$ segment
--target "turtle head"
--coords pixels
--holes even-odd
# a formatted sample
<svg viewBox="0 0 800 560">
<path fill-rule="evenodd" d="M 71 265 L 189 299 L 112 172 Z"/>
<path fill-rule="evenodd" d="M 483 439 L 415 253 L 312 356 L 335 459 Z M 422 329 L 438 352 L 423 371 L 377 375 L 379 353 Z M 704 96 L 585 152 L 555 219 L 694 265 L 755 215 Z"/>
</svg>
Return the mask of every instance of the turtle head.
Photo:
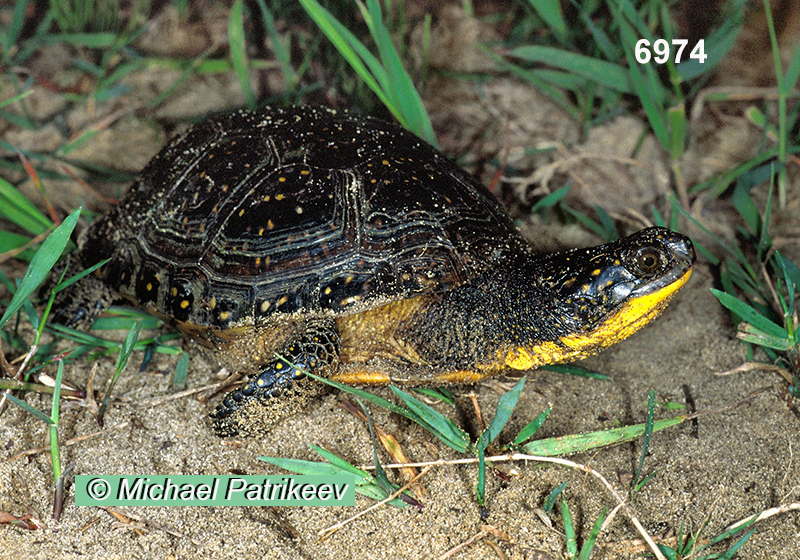
<svg viewBox="0 0 800 560">
<path fill-rule="evenodd" d="M 505 365 L 518 369 L 526 369 L 540 365 L 581 359 L 630 336 L 659 315 L 676 292 L 690 277 L 695 254 L 691 241 L 687 237 L 663 228 L 652 227 L 606 245 L 555 254 L 537 262 L 534 274 L 545 297 L 538 298 L 549 303 L 533 313 L 532 323 L 537 334 L 528 344 L 515 347 L 504 356 Z"/>
<path fill-rule="evenodd" d="M 686 237 L 666 229 L 653 227 L 643 230 L 623 239 L 597 247 L 558 254 L 550 265 L 553 272 L 549 278 L 551 288 L 555 291 L 565 315 L 573 315 L 582 332 L 591 332 L 602 327 L 609 328 L 639 321 L 661 311 L 672 296 L 690 277 L 695 254 L 691 241 Z"/>
</svg>

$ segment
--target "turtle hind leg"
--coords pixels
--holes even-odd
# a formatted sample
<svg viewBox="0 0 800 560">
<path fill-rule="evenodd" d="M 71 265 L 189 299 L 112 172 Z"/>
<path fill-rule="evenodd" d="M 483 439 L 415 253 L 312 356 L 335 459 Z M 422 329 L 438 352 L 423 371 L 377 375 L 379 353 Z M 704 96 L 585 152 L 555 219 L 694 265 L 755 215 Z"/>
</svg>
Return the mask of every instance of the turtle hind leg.
<svg viewBox="0 0 800 560">
<path fill-rule="evenodd" d="M 111 305 L 124 300 L 117 293 L 93 274 L 89 274 L 58 293 L 55 297 L 51 322 L 62 324 L 66 326 L 87 330 L 95 319 Z M 66 267 L 66 274 L 62 277 L 66 280 L 81 271 L 82 267 L 73 252 L 63 263 L 58 263 L 51 273 L 49 281 L 40 293 L 44 298 L 47 291 L 55 287 Z"/>
<path fill-rule="evenodd" d="M 265 364 L 240 388 L 228 394 L 211 415 L 215 432 L 222 437 L 244 434 L 262 433 L 282 419 L 301 411 L 309 402 L 323 393 L 326 385 L 308 377 L 304 372 L 311 372 L 317 375 L 328 376 L 338 363 L 340 347 L 340 336 L 334 321 L 330 319 L 308 321 L 299 336 L 289 342 L 279 354 Z"/>
</svg>

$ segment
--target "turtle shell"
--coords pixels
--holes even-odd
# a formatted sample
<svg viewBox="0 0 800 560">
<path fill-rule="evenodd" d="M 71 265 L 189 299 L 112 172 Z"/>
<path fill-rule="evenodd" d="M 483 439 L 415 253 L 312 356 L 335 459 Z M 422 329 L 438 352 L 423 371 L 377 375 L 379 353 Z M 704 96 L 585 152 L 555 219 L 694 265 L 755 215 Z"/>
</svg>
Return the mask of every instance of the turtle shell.
<svg viewBox="0 0 800 560">
<path fill-rule="evenodd" d="M 359 312 L 399 299 L 456 287 L 509 256 L 530 249 L 492 195 L 474 179 L 414 135 L 397 126 L 363 116 L 321 108 L 297 107 L 238 112 L 204 121 L 170 143 L 144 169 L 123 201 L 89 229 L 80 255 L 86 267 L 107 258 L 111 261 L 98 272 L 106 283 L 128 299 L 178 323 L 219 330 L 264 321 L 278 313 L 339 314 Z"/>
</svg>

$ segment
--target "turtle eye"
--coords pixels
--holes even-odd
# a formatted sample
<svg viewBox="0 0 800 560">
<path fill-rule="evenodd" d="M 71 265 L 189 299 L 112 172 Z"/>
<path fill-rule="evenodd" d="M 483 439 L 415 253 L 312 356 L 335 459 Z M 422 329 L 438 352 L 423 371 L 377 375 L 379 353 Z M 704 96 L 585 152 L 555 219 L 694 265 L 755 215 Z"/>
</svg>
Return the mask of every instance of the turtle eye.
<svg viewBox="0 0 800 560">
<path fill-rule="evenodd" d="M 634 256 L 634 264 L 638 271 L 644 276 L 653 276 L 660 270 L 662 263 L 662 258 L 660 252 L 651 247 L 646 247 L 638 250 Z"/>
</svg>

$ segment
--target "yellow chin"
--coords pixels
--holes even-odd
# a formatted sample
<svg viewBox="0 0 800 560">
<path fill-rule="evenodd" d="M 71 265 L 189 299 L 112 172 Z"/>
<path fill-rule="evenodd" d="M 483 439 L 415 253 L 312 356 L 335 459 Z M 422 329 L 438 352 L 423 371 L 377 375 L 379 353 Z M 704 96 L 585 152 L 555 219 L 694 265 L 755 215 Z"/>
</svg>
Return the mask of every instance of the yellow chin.
<svg viewBox="0 0 800 560">
<path fill-rule="evenodd" d="M 658 316 L 664 309 L 677 290 L 685 284 L 691 275 L 691 268 L 682 277 L 657 291 L 634 299 L 628 302 L 615 313 L 591 331 L 564 337 L 557 342 L 549 341 L 529 346 L 518 347 L 501 353 L 499 360 L 506 366 L 514 369 L 525 370 L 549 364 L 573 361 L 587 357 L 630 336 Z"/>
</svg>

